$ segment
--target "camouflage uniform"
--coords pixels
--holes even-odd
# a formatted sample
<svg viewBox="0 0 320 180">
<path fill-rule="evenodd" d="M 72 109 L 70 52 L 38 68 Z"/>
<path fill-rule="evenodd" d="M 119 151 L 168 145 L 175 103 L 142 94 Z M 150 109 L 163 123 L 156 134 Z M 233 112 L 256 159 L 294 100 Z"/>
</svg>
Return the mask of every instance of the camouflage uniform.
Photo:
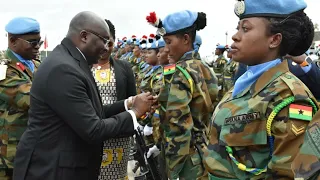
<svg viewBox="0 0 320 180">
<path fill-rule="evenodd" d="M 222 55 L 220 55 L 214 63 L 213 65 L 213 69 L 218 79 L 218 86 L 222 88 L 223 84 L 223 80 L 222 75 L 224 69 L 227 63 L 227 59 Z M 219 100 L 223 97 L 223 93 L 222 90 L 223 89 L 219 90 L 218 99 Z"/>
<path fill-rule="evenodd" d="M 141 92 L 153 92 L 152 87 L 151 89 L 151 84 L 153 76 L 157 71 L 159 69 L 161 69 L 161 66 L 157 65 L 159 66 L 153 66 L 147 73 L 146 72 L 144 77 L 143 80 L 141 82 L 140 87 L 139 87 Z M 148 119 L 141 121 L 139 121 L 140 124 L 145 125 L 151 122 L 149 117 Z"/>
<path fill-rule="evenodd" d="M 133 56 L 129 59 L 130 65 L 131 63 L 132 70 L 136 78 L 138 76 L 139 70 L 139 65 L 141 61 L 141 59 L 142 58 Z"/>
<path fill-rule="evenodd" d="M 155 95 L 159 95 L 161 89 L 164 84 L 163 77 L 163 69 L 162 67 L 158 69 L 157 70 L 154 74 L 151 80 L 151 84 L 152 94 Z M 160 143 L 161 139 L 160 130 L 160 114 L 159 116 L 160 107 L 156 109 L 155 112 L 151 118 L 151 121 L 153 129 L 153 135 L 154 141 L 156 144 Z"/>
<path fill-rule="evenodd" d="M 27 126 L 28 116 L 28 111 L 30 103 L 30 99 L 29 95 L 32 82 L 33 74 L 29 69 L 20 62 L 12 52 L 9 48 L 6 52 L 5 57 L 7 59 L 1 59 L 1 63 L 6 63 L 7 65 L 6 78 L 0 81 L 1 89 L 0 121 L 1 149 L 0 174 L 0 179 L 3 180 L 12 179 L 8 176 L 12 171 L 13 167 L 13 163 L 16 152 L 16 147 L 19 141 Z M 39 64 L 37 61 L 34 61 L 35 67 L 35 71 Z"/>
<path fill-rule="evenodd" d="M 161 89 L 158 100 L 162 107 L 159 112 L 161 121 L 161 125 L 163 144 L 169 179 L 196 179 L 204 175 L 204 169 L 201 161 L 202 157 L 201 148 L 205 146 L 207 137 L 207 129 L 213 108 L 213 102 L 216 98 L 218 90 L 216 77 L 211 72 L 208 67 L 202 64 L 198 53 L 194 52 L 190 53 L 186 53 L 176 64 L 175 73 L 169 74 L 164 73 L 165 84 Z M 178 65 L 192 77 L 187 78 L 185 74 L 182 70 L 178 70 Z"/>
<path fill-rule="evenodd" d="M 139 72 L 136 78 L 136 84 L 137 90 L 137 94 L 140 94 L 141 93 L 141 89 L 139 88 L 141 83 L 144 78 L 146 73 L 150 71 L 152 68 L 153 67 L 143 61 L 139 66 Z"/>
<path fill-rule="evenodd" d="M 303 136 L 306 126 L 310 121 L 291 117 L 291 105 L 302 106 L 306 108 L 316 108 L 315 99 L 306 86 L 297 78 L 289 72 L 287 61 L 284 61 L 265 72 L 258 78 L 256 82 L 234 97 L 232 97 L 232 90 L 225 95 L 213 113 L 210 132 L 210 142 L 207 148 L 204 152 L 204 160 L 206 168 L 210 174 L 208 179 L 248 179 L 252 180 L 263 179 L 293 179 L 293 173 L 291 169 L 291 164 L 297 153 L 303 141 Z M 295 101 L 291 102 L 294 95 Z M 285 106 L 283 103 L 291 104 Z M 251 168 L 260 168 L 258 169 L 249 169 Z"/>
<path fill-rule="evenodd" d="M 294 160 L 292 164 L 292 168 L 296 179 L 307 180 L 315 180 L 320 179 L 320 124 L 320 111 L 318 111 L 316 115 L 313 118 L 306 131 L 304 139 L 304 142 L 298 154 Z"/>
<path fill-rule="evenodd" d="M 230 61 L 226 66 L 224 69 L 222 76 L 223 78 L 223 83 L 222 92 L 223 90 L 222 96 L 231 89 L 234 85 L 234 76 L 238 68 L 238 62 L 236 62 L 232 60 L 230 60 Z"/>
</svg>

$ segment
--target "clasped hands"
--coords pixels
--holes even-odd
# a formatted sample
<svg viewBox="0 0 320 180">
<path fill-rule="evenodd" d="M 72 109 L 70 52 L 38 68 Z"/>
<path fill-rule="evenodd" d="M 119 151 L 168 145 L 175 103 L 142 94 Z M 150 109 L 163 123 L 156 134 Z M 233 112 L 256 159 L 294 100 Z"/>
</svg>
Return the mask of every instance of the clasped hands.
<svg viewBox="0 0 320 180">
<path fill-rule="evenodd" d="M 127 103 L 127 107 L 129 107 L 135 113 L 136 117 L 140 117 L 144 115 L 147 112 L 153 113 L 157 106 L 157 96 L 153 96 L 150 92 L 145 92 L 147 93 L 142 93 L 133 97 L 128 99 Z"/>
</svg>

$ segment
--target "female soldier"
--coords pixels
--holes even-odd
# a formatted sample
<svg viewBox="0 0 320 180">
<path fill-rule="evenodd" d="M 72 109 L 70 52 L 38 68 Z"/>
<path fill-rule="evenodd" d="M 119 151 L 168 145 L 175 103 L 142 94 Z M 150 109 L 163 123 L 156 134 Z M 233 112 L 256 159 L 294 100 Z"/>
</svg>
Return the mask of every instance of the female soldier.
<svg viewBox="0 0 320 180">
<path fill-rule="evenodd" d="M 157 18 L 154 12 L 147 17 L 148 22 L 158 28 L 158 32 L 163 36 L 166 44 L 164 51 L 168 53 L 170 65 L 164 66 L 163 74 L 165 83 L 160 92 L 158 100 L 161 107 L 159 112 L 161 121 L 161 129 L 163 129 L 162 138 L 165 149 L 160 150 L 164 151 L 169 179 L 196 179 L 204 175 L 204 171 L 202 161 L 201 147 L 206 143 L 206 127 L 208 126 L 210 115 L 213 109 L 212 104 L 217 94 L 217 88 L 216 79 L 210 71 L 208 67 L 202 64 L 198 53 L 193 50 L 193 44 L 195 40 L 196 31 L 203 29 L 206 25 L 206 14 L 186 10 L 168 15 L 163 21 Z"/>
<path fill-rule="evenodd" d="M 283 0 L 267 0 L 261 1 L 251 0 L 237 1 L 235 12 L 239 17 L 238 32 L 232 37 L 234 41 L 232 45 L 232 60 L 249 65 L 248 70 L 236 82 L 233 90 L 227 93 L 214 111 L 210 132 L 210 142 L 205 153 L 205 165 L 209 173 L 209 179 L 213 180 L 222 179 L 293 179 L 293 173 L 291 169 L 291 165 L 303 141 L 303 136 L 306 126 L 317 109 L 313 95 L 299 79 L 289 72 L 287 61 L 280 58 L 288 54 L 296 56 L 304 53 L 311 45 L 313 38 L 314 30 L 312 22 L 303 11 L 306 7 L 306 3 L 302 0 L 287 0 L 284 4 Z"/>
</svg>

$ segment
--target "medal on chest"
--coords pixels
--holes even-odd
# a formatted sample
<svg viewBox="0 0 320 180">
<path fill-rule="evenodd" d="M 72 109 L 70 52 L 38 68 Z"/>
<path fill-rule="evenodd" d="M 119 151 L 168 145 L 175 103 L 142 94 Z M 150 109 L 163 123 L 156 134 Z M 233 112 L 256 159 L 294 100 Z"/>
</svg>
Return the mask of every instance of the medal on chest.
<svg viewBox="0 0 320 180">
<path fill-rule="evenodd" d="M 110 69 L 101 69 L 103 70 L 99 69 L 101 70 L 96 70 L 95 73 L 95 79 L 100 83 L 106 83 L 110 82 L 110 76 L 111 72 L 110 74 Z"/>
</svg>

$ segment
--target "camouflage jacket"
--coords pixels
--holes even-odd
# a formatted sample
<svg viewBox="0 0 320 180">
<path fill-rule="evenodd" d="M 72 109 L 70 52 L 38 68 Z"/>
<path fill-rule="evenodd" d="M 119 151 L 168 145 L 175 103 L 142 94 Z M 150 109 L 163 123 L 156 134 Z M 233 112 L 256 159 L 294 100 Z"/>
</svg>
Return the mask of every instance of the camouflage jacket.
<svg viewBox="0 0 320 180">
<path fill-rule="evenodd" d="M 9 48 L 6 52 L 5 59 L 0 60 L 3 63 L 7 64 L 6 78 L 0 81 L 0 102 L 1 100 L 0 109 L 0 118 L 1 152 L 1 156 L 0 169 L 7 168 L 13 168 L 13 162 L 15 155 L 16 151 L 16 147 L 21 137 L 27 126 L 28 115 L 28 111 L 30 103 L 30 99 L 29 95 L 32 82 L 33 74 L 29 69 L 20 62 L 12 52 Z M 35 71 L 39 64 L 37 61 L 34 61 L 35 67 Z"/>
<path fill-rule="evenodd" d="M 142 80 L 145 78 L 146 73 L 150 71 L 152 68 L 153 67 L 147 64 L 148 63 L 143 63 L 143 69 L 142 67 L 137 75 L 136 80 L 137 94 L 140 94 L 141 93 L 141 89 L 140 88 Z"/>
<path fill-rule="evenodd" d="M 131 57 L 129 61 L 131 65 L 133 72 L 135 76 L 136 78 L 139 72 L 139 65 L 141 61 L 141 58 L 139 57 L 132 56 L 134 57 Z"/>
<path fill-rule="evenodd" d="M 152 81 L 153 77 L 161 67 L 162 66 L 153 66 L 145 75 L 142 81 L 141 82 L 139 89 L 140 89 L 140 92 L 153 92 L 153 90 L 151 86 Z M 148 114 L 148 118 L 144 119 L 140 119 L 139 122 L 140 124 L 144 126 L 145 125 L 151 123 L 151 118 L 152 114 Z"/>
<path fill-rule="evenodd" d="M 165 149 L 165 153 L 168 169 L 172 171 L 176 166 L 183 167 L 184 162 L 197 143 L 199 145 L 205 143 L 207 135 L 207 128 L 209 124 L 209 120 L 214 109 L 213 105 L 216 99 L 218 91 L 217 80 L 214 74 L 212 74 L 208 67 L 201 63 L 198 53 L 192 52 L 184 55 L 177 63 L 173 73 L 168 74 L 164 72 L 164 77 L 165 85 L 161 88 L 158 100 L 162 108 L 160 108 L 161 129 L 163 130 L 162 138 L 166 146 Z M 176 66 L 179 66 L 185 70 L 190 76 L 189 78 L 180 70 Z M 194 165 L 199 165 L 200 161 L 196 161 Z"/>
<path fill-rule="evenodd" d="M 224 94 L 230 90 L 234 85 L 234 81 L 233 79 L 236 72 L 238 68 L 238 62 L 236 62 L 232 60 L 229 61 L 232 61 L 228 63 L 224 69 L 222 76 L 223 76 L 223 94 Z"/>
<path fill-rule="evenodd" d="M 213 65 L 213 69 L 217 76 L 220 76 L 222 73 L 224 69 L 227 64 L 227 59 L 222 55 L 220 55 L 214 63 Z"/>
<path fill-rule="evenodd" d="M 152 90 L 152 94 L 155 95 L 159 95 L 161 89 L 164 84 L 163 77 L 163 68 L 161 67 L 162 68 L 158 68 L 156 72 L 154 74 L 151 80 L 151 84 L 150 85 Z M 161 139 L 160 126 L 160 114 L 159 116 L 160 107 L 157 109 L 156 109 L 154 113 L 151 117 L 151 121 L 153 129 L 153 135 L 154 141 L 156 144 L 160 143 Z"/>
<path fill-rule="evenodd" d="M 317 102 L 306 86 L 296 77 L 289 72 L 287 62 L 285 59 L 282 63 L 270 69 L 261 75 L 256 82 L 235 97 L 232 97 L 232 90 L 227 93 L 214 111 L 211 124 L 209 144 L 204 152 L 204 160 L 206 168 L 210 174 L 211 178 L 232 179 L 246 179 L 250 180 L 265 179 L 293 179 L 293 173 L 291 169 L 291 164 L 296 155 L 302 143 L 306 125 L 307 125 L 311 119 L 303 120 L 300 115 L 294 114 L 299 111 L 294 109 L 294 107 L 309 109 L 316 107 L 315 103 L 310 103 L 310 101 Z M 305 113 L 311 118 L 313 112 Z M 295 101 L 289 104 L 294 97 Z M 269 131 L 272 136 L 267 136 Z M 300 109 L 302 114 L 305 112 Z M 282 105 L 286 103 L 291 105 Z M 257 169 L 248 169 L 250 168 L 259 168 Z"/>
<path fill-rule="evenodd" d="M 304 142 L 292 164 L 292 168 L 294 172 L 295 176 L 295 179 L 300 180 L 319 180 L 320 178 L 320 111 L 318 111 L 316 115 L 313 118 L 306 131 L 304 139 Z"/>
</svg>

